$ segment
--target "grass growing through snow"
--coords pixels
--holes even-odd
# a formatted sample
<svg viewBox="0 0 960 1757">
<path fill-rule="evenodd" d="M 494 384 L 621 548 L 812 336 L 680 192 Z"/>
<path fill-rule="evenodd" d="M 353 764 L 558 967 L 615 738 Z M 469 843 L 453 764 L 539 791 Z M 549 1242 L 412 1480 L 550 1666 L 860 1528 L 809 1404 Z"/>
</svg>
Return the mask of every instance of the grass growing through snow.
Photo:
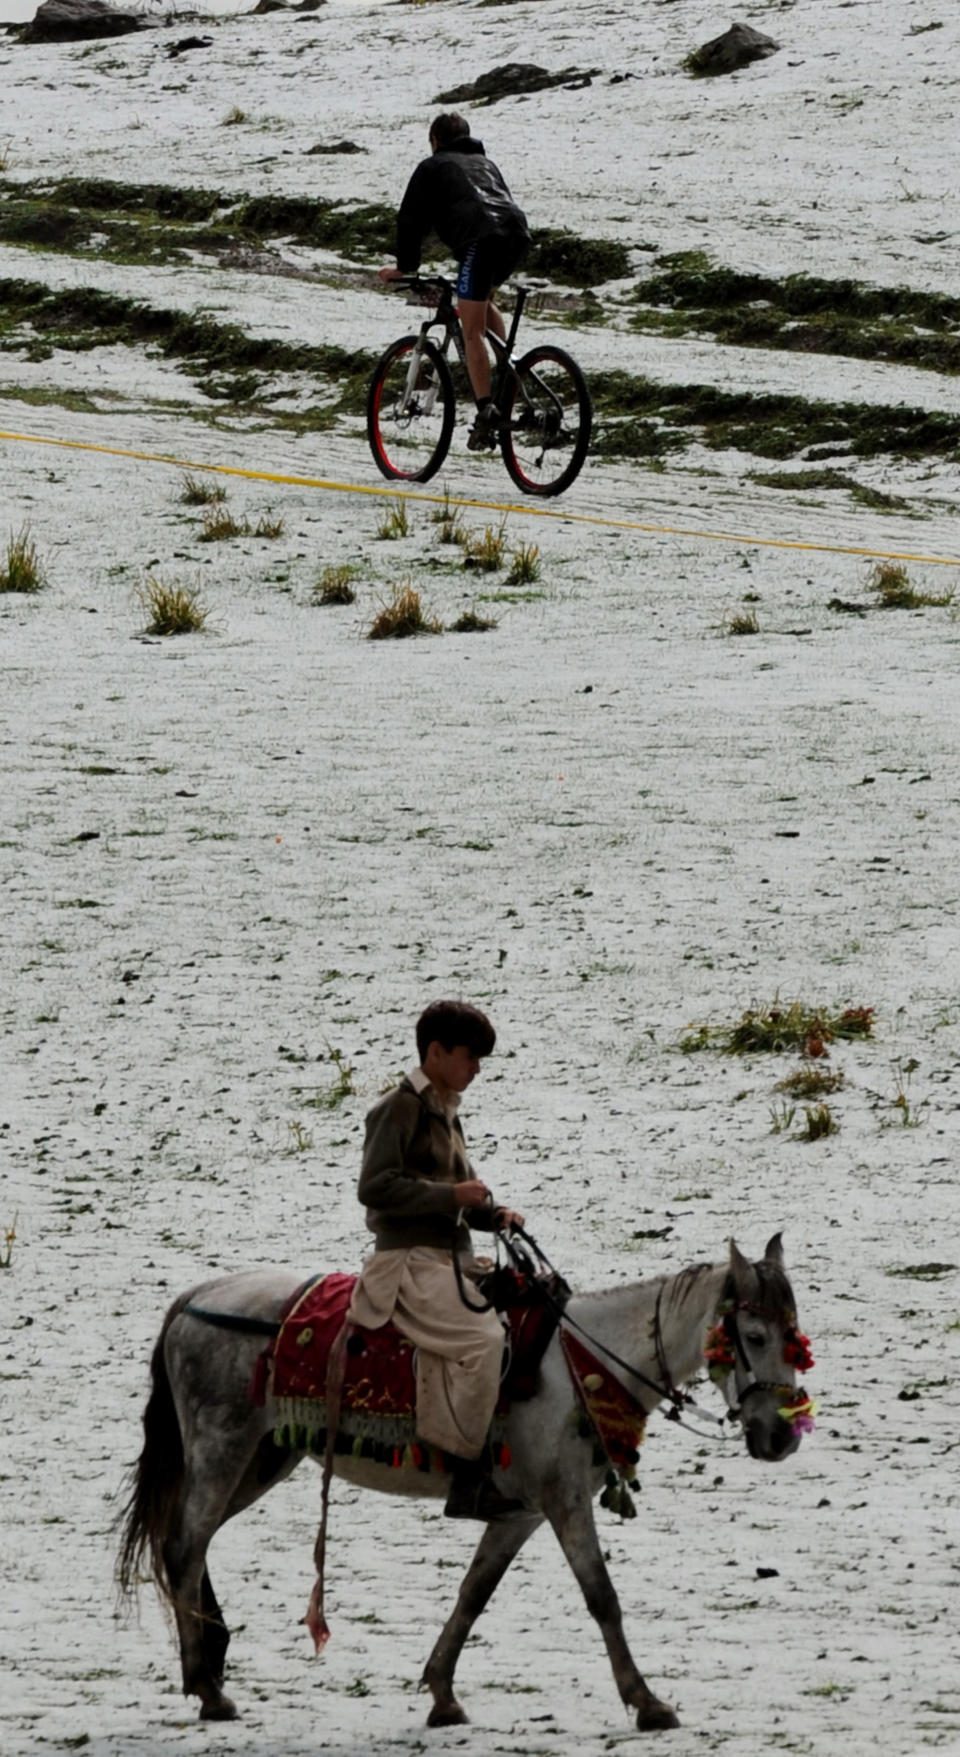
<svg viewBox="0 0 960 1757">
<path fill-rule="evenodd" d="M 441 623 L 437 618 L 427 616 L 424 612 L 419 593 L 408 583 L 395 588 L 390 599 L 382 605 L 368 631 L 367 638 L 371 640 L 402 639 L 424 634 L 439 634 L 443 632 Z"/>
<path fill-rule="evenodd" d="M 510 569 L 506 577 L 505 584 L 511 587 L 517 587 L 535 583 L 541 578 L 541 567 L 539 547 L 534 543 L 521 543 L 514 550 Z"/>
<path fill-rule="evenodd" d="M 450 625 L 450 632 L 458 633 L 487 632 L 497 627 L 497 620 L 483 615 L 472 608 L 459 616 L 455 622 Z"/>
<path fill-rule="evenodd" d="M 222 504 L 226 498 L 226 490 L 222 485 L 206 481 L 189 473 L 184 474 L 181 480 L 181 491 L 179 497 L 181 504 L 192 506 L 206 506 Z"/>
<path fill-rule="evenodd" d="M 948 607 L 953 601 L 954 591 L 938 594 L 920 592 L 911 585 L 906 567 L 902 563 L 885 560 L 876 563 L 871 570 L 867 580 L 868 587 L 875 595 L 881 608 L 913 609 L 923 607 Z"/>
<path fill-rule="evenodd" d="M 700 1025 L 682 1038 L 679 1047 L 684 1054 L 712 1048 L 730 1054 L 802 1052 L 815 1059 L 827 1053 L 827 1045 L 834 1040 L 842 1041 L 872 1037 L 874 1008 L 870 1007 L 850 1007 L 837 1011 L 812 1007 L 801 1001 L 782 1003 L 777 998 L 769 1006 L 749 1008 L 734 1024 L 717 1026 Z"/>
<path fill-rule="evenodd" d="M 837 1092 L 843 1087 L 845 1079 L 844 1073 L 840 1070 L 835 1071 L 820 1067 L 801 1066 L 776 1083 L 776 1089 L 794 1098 L 804 1099 L 823 1096 Z"/>
<path fill-rule="evenodd" d="M 29 527 L 26 523 L 17 534 L 11 533 L 8 540 L 5 557 L 0 562 L 0 592 L 26 594 L 36 594 L 48 583 Z"/>
<path fill-rule="evenodd" d="M 488 524 L 480 536 L 469 536 L 463 544 L 464 566 L 484 572 L 497 572 L 503 565 L 506 542 L 506 519 L 504 518 L 496 529 Z"/>
<path fill-rule="evenodd" d="M 355 601 L 356 595 L 352 582 L 354 571 L 349 565 L 344 564 L 337 566 L 329 566 L 324 569 L 319 579 L 314 586 L 311 597 L 313 603 L 320 606 L 349 605 Z"/>
<path fill-rule="evenodd" d="M 152 576 L 147 579 L 138 596 L 149 617 L 145 632 L 157 636 L 171 636 L 182 635 L 203 630 L 210 612 L 200 601 L 198 589 L 180 584 L 166 585 Z"/>
<path fill-rule="evenodd" d="M 728 618 L 724 626 L 724 632 L 731 636 L 744 636 L 757 634 L 759 630 L 759 624 L 755 611 L 748 611 L 735 613 Z"/>
<path fill-rule="evenodd" d="M 245 518 L 239 521 L 222 505 L 209 506 L 203 520 L 203 528 L 199 535 L 199 541 L 210 542 L 226 540 L 240 536 L 249 536 L 272 539 L 283 535 L 284 523 L 283 518 L 275 519 L 263 514 L 254 526 Z"/>
<path fill-rule="evenodd" d="M 410 526 L 406 503 L 403 499 L 398 498 L 385 514 L 377 528 L 377 536 L 380 540 L 389 541 L 399 540 L 407 537 L 410 532 Z"/>
</svg>

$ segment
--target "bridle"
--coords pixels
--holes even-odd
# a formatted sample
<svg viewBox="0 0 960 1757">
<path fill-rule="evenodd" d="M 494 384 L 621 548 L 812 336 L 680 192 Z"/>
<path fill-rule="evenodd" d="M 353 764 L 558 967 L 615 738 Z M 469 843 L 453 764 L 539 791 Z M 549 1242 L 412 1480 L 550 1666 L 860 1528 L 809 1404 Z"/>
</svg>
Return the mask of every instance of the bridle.
<svg viewBox="0 0 960 1757">
<path fill-rule="evenodd" d="M 741 1369 L 737 1377 L 737 1397 L 723 1416 L 717 1416 L 675 1385 L 666 1359 L 661 1318 L 664 1285 L 658 1290 L 653 1323 L 653 1338 L 660 1378 L 659 1382 L 616 1353 L 571 1317 L 566 1307 L 570 1289 L 533 1238 L 522 1227 L 514 1226 L 509 1233 L 498 1234 L 507 1255 L 521 1274 L 530 1275 L 532 1258 L 563 1291 L 559 1298 L 548 1286 L 544 1290 L 544 1303 L 554 1311 L 558 1321 L 577 1333 L 593 1350 L 602 1355 L 639 1385 L 654 1393 L 664 1418 L 693 1432 L 704 1431 L 683 1418 L 689 1416 L 723 1430 L 726 1424 L 740 1422 L 744 1405 L 756 1391 L 781 1389 L 770 1381 L 759 1379 L 754 1370 L 737 1320 L 737 1313 L 749 1310 L 769 1320 L 774 1315 L 747 1301 L 737 1302 L 722 1314 L 723 1326 L 732 1343 Z M 518 1237 L 525 1249 L 516 1244 Z"/>
<path fill-rule="evenodd" d="M 736 1376 L 736 1401 L 728 1402 L 727 1419 L 732 1422 L 741 1421 L 744 1406 L 752 1395 L 760 1391 L 789 1392 L 790 1388 L 781 1382 L 761 1379 L 755 1373 L 742 1335 L 738 1317 L 741 1312 L 749 1312 L 768 1322 L 777 1322 L 779 1315 L 754 1302 L 742 1300 L 728 1303 L 728 1308 L 721 1311 L 719 1321 L 726 1336 L 732 1345 L 735 1357 L 733 1370 Z"/>
</svg>

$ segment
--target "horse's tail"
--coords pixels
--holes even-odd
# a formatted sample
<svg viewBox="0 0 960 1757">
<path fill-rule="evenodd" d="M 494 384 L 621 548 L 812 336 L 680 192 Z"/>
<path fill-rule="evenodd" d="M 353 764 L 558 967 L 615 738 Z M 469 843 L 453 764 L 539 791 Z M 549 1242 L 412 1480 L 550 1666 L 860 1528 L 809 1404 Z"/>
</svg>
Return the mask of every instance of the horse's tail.
<svg viewBox="0 0 960 1757">
<path fill-rule="evenodd" d="M 184 1454 L 180 1427 L 165 1360 L 165 1343 L 170 1325 L 192 1295 L 182 1294 L 168 1310 L 151 1359 L 152 1388 L 143 1415 L 144 1443 L 138 1460 L 129 1473 L 130 1493 L 117 1521 L 122 1524 L 122 1539 L 115 1572 L 120 1593 L 127 1598 L 135 1594 L 144 1558 L 148 1558 L 150 1573 L 167 1599 L 172 1597 L 164 1550 L 178 1501 L 184 1471 Z"/>
</svg>

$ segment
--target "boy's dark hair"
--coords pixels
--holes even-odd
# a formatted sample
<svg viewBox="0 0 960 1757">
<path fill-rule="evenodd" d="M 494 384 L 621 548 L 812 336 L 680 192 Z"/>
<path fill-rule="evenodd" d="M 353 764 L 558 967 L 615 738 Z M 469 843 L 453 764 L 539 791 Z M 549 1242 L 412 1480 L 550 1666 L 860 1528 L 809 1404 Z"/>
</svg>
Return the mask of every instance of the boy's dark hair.
<svg viewBox="0 0 960 1757">
<path fill-rule="evenodd" d="M 431 1042 L 437 1041 L 446 1052 L 463 1045 L 474 1054 L 483 1057 L 492 1053 L 496 1040 L 496 1031 L 484 1013 L 474 1006 L 465 1002 L 448 1000 L 431 1003 L 417 1020 L 416 1031 L 417 1050 L 422 1064 Z"/>
<path fill-rule="evenodd" d="M 459 112 L 446 112 L 438 115 L 430 125 L 429 138 L 436 143 L 437 150 L 445 150 L 456 140 L 468 136 L 470 131 L 467 121 Z"/>
</svg>

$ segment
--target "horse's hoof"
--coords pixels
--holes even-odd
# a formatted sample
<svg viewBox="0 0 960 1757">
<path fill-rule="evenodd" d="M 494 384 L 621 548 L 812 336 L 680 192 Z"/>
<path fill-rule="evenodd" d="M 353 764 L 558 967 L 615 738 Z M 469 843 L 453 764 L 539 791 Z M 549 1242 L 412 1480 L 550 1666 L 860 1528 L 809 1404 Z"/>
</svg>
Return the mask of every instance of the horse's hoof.
<svg viewBox="0 0 960 1757">
<path fill-rule="evenodd" d="M 428 1716 L 427 1726 L 431 1728 L 468 1724 L 468 1718 L 459 1704 L 454 1701 L 447 1705 L 435 1705 Z"/>
<path fill-rule="evenodd" d="M 640 1708 L 637 1714 L 637 1730 L 646 1731 L 672 1730 L 680 1727 L 679 1718 L 673 1709 L 668 1705 L 653 1699 L 649 1703 Z"/>
<path fill-rule="evenodd" d="M 206 1702 L 201 1706 L 199 1717 L 200 1721 L 226 1721 L 236 1719 L 238 1711 L 234 1702 L 228 1697 L 224 1695 L 213 1701 Z"/>
</svg>

